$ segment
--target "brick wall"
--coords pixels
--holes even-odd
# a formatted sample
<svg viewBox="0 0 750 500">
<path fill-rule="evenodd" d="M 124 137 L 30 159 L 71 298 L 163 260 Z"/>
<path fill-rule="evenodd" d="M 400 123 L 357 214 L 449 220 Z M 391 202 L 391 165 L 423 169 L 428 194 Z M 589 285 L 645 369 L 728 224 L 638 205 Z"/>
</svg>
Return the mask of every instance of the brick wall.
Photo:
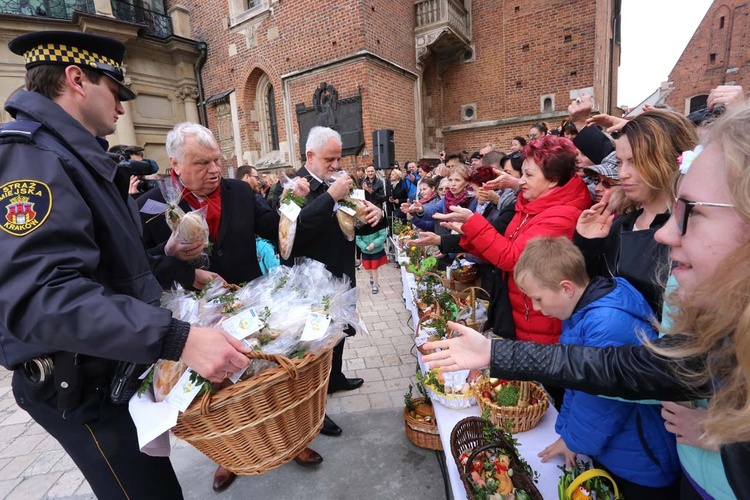
<svg viewBox="0 0 750 500">
<path fill-rule="evenodd" d="M 449 151 L 476 150 L 485 143 L 492 142 L 500 149 L 507 150 L 512 136 L 526 135 L 531 121 L 466 130 L 444 132 L 441 139 L 438 128 L 541 114 L 541 96 L 554 94 L 554 112 L 537 118 L 554 126 L 558 126 L 569 103 L 569 90 L 594 86 L 597 93 L 604 94 L 606 79 L 609 47 L 611 2 L 602 2 L 598 12 L 595 0 L 571 2 L 560 0 L 547 1 L 503 2 L 500 8 L 494 0 L 472 0 L 472 41 L 475 48 L 475 60 L 471 62 L 454 61 L 443 72 L 436 57 L 432 56 L 426 60 L 423 75 L 426 99 L 425 106 L 429 120 L 425 124 L 425 145 L 435 152 L 444 147 Z M 461 105 L 476 103 L 476 119 L 465 122 L 461 116 Z"/>
<path fill-rule="evenodd" d="M 443 132 L 443 127 L 462 125 L 461 105 L 476 103 L 476 122 L 540 114 L 540 95 L 554 94 L 557 115 L 567 109 L 569 90 L 594 85 L 596 67 L 604 64 L 600 50 L 596 52 L 596 39 L 606 32 L 600 25 L 610 23 L 595 0 L 532 0 L 500 3 L 495 0 L 472 0 L 472 43 L 475 49 L 475 61 L 462 63 L 459 57 L 441 64 L 433 53 L 418 68 L 415 56 L 415 9 L 413 0 L 341 0 L 333 3 L 304 0 L 272 2 L 272 13 L 257 21 L 228 28 L 229 9 L 227 1 L 168 0 L 169 6 L 179 3 L 189 9 L 193 38 L 207 41 L 210 54 L 202 72 L 206 97 L 233 88 L 236 92 L 242 151 L 258 150 L 258 112 L 255 108 L 257 81 L 265 73 L 274 87 L 280 142 L 290 141 L 296 157 L 298 149 L 295 103 L 311 104 L 314 90 L 322 81 L 335 85 L 341 99 L 362 93 L 365 148 L 371 156 L 345 160 L 351 165 L 372 162 L 371 131 L 383 128 L 394 129 L 397 161 L 416 158 L 418 151 L 415 88 L 418 75 L 422 75 L 422 140 L 427 156 L 444 148 L 474 150 L 487 141 L 505 150 L 513 135 L 526 135 L 528 123 Z M 215 132 L 219 125 L 215 108 L 208 107 L 209 125 Z M 376 55 L 368 58 L 354 56 L 364 50 Z M 557 125 L 560 119 L 553 113 L 545 116 Z M 287 138 L 289 118 L 294 135 Z M 288 85 L 288 97 L 285 101 L 283 81 Z M 603 2 L 609 7 L 614 0 Z"/>
<path fill-rule="evenodd" d="M 700 25 L 670 74 L 668 79 L 674 83 L 674 89 L 666 99 L 666 103 L 681 112 L 688 112 L 687 100 L 696 95 L 707 95 L 712 88 L 731 82 L 746 89 L 750 88 L 750 40 L 746 37 L 750 30 L 750 6 L 743 0 L 717 0 L 712 4 Z M 714 61 L 710 60 L 714 53 Z"/>
</svg>

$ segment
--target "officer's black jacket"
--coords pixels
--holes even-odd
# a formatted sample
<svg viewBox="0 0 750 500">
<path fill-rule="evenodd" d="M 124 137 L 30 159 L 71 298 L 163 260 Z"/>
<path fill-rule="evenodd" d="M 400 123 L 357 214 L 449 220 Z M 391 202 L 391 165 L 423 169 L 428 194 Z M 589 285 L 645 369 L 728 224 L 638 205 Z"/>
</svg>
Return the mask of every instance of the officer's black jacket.
<svg viewBox="0 0 750 500">
<path fill-rule="evenodd" d="M 7 111 L 19 121 L 6 125 L 0 135 L 0 184 L 0 211 L 5 212 L 14 193 L 13 181 L 25 180 L 34 182 L 40 193 L 50 193 L 31 197 L 38 211 L 31 218 L 37 222 L 35 229 L 22 236 L 6 229 L 0 232 L 0 364 L 10 368 L 39 355 L 65 351 L 114 360 L 151 363 L 159 358 L 178 359 L 190 325 L 172 319 L 170 311 L 158 307 L 161 288 L 152 273 L 140 235 L 139 219 L 134 203 L 126 194 L 127 177 L 118 172 L 116 164 L 107 156 L 102 144 L 78 122 L 55 103 L 37 93 L 19 91 L 6 105 Z"/>
<path fill-rule="evenodd" d="M 247 182 L 233 179 L 222 179 L 220 183 L 221 195 L 221 213 L 218 240 L 211 245 L 209 270 L 217 273 L 229 283 L 236 284 L 245 283 L 262 275 L 258 264 L 255 240 L 255 234 L 274 242 L 278 239 L 279 215 L 270 209 L 267 204 L 259 202 L 254 192 Z M 171 230 L 164 216 L 145 213 L 140 213 L 143 226 L 144 243 L 154 259 L 154 271 L 163 287 L 169 289 L 176 281 L 186 288 L 191 288 L 194 281 L 195 271 L 191 265 L 164 254 L 164 247 L 171 234 Z M 139 207 L 143 207 L 150 199 L 164 205 L 164 198 L 158 187 L 141 196 L 137 201 Z M 179 205 L 186 213 L 192 210 L 183 199 Z"/>
<path fill-rule="evenodd" d="M 531 342 L 503 341 L 497 340 L 492 342 L 491 364 L 491 376 L 515 380 L 536 380 L 543 383 L 591 393 L 635 400 L 650 399 L 675 401 L 695 399 L 710 396 L 710 387 L 691 389 L 674 377 L 670 361 L 658 356 L 643 346 L 629 346 L 600 348 L 571 345 L 544 345 Z M 729 483 L 737 498 L 750 498 L 750 475 L 746 474 L 750 462 L 750 442 L 738 442 L 720 446 L 721 457 Z M 702 363 L 701 359 L 691 359 L 688 363 Z M 659 342 L 669 342 L 667 336 Z"/>
</svg>

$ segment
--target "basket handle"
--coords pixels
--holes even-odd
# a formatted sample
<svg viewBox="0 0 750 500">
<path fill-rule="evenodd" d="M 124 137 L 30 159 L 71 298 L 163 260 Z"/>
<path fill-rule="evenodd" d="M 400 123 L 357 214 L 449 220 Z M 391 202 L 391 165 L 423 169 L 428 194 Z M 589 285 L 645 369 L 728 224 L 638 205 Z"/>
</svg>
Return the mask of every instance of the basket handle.
<svg viewBox="0 0 750 500">
<path fill-rule="evenodd" d="M 609 480 L 613 487 L 615 498 L 619 498 L 619 490 L 613 478 L 605 471 L 601 469 L 590 469 L 583 472 L 575 478 L 565 491 L 565 500 L 569 500 L 576 489 L 584 482 L 595 477 L 603 477 Z"/>
<path fill-rule="evenodd" d="M 280 366 L 293 380 L 297 379 L 299 374 L 296 366 L 289 358 L 279 355 L 265 353 L 261 351 L 252 351 L 245 354 L 249 360 L 259 359 L 273 362 Z M 210 412 L 210 406 L 213 392 L 207 390 L 203 395 L 200 404 L 200 411 L 201 415 L 208 415 Z"/>
<path fill-rule="evenodd" d="M 436 303 L 437 307 L 437 312 L 433 313 L 426 314 L 422 316 L 418 323 L 415 336 L 418 336 L 424 322 L 430 319 L 438 320 L 442 319 L 439 314 L 439 304 Z"/>
</svg>

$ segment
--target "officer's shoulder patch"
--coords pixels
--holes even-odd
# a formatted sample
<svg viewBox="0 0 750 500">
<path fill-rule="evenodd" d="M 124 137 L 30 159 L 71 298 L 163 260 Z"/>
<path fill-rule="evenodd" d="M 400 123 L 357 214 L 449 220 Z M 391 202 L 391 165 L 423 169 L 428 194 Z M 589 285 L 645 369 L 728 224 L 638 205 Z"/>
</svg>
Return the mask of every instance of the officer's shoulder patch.
<svg viewBox="0 0 750 500">
<path fill-rule="evenodd" d="M 0 186 L 0 214 L 3 206 L 6 212 L 0 228 L 7 233 L 19 237 L 25 236 L 41 226 L 46 220 L 51 212 L 52 206 L 52 194 L 48 185 L 39 181 L 26 179 L 8 182 Z"/>
<path fill-rule="evenodd" d="M 11 122 L 0 127 L 0 138 L 22 137 L 30 141 L 34 135 L 42 125 L 38 122 L 23 120 Z"/>
</svg>

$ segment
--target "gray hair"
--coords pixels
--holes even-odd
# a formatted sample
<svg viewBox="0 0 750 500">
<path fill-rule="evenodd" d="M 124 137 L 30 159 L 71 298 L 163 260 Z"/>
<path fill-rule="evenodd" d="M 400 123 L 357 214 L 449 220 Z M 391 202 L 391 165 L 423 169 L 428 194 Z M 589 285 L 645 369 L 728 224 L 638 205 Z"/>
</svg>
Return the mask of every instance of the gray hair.
<svg viewBox="0 0 750 500">
<path fill-rule="evenodd" d="M 306 154 L 310 152 L 319 153 L 322 148 L 327 144 L 330 139 L 334 139 L 338 144 L 340 146 L 342 146 L 342 140 L 340 134 L 336 131 L 327 127 L 317 126 L 310 129 L 306 143 Z"/>
<path fill-rule="evenodd" d="M 217 142 L 211 130 L 199 124 L 188 122 L 183 122 L 178 124 L 167 134 L 166 145 L 167 153 L 169 157 L 173 157 L 180 163 L 183 161 L 184 153 L 183 149 L 185 141 L 188 136 L 194 136 L 202 146 L 213 149 L 217 146 Z"/>
</svg>

